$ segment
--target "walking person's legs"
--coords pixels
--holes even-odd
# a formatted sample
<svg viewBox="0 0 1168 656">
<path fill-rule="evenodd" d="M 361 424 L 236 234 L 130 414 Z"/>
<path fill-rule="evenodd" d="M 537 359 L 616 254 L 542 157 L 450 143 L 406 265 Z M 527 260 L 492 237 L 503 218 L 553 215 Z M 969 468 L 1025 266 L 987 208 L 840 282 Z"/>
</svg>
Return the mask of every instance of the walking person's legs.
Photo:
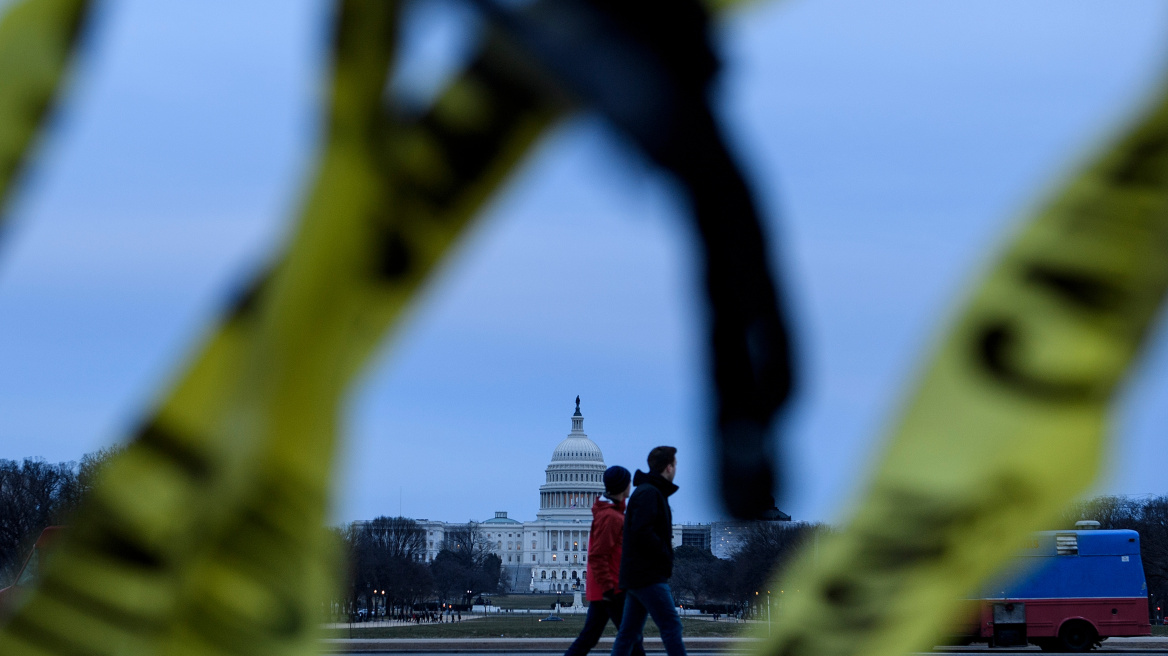
<svg viewBox="0 0 1168 656">
<path fill-rule="evenodd" d="M 661 640 L 668 656 L 686 656 L 682 634 L 682 625 L 675 605 L 668 584 L 660 583 L 627 591 L 630 599 L 637 599 L 638 605 L 645 609 L 659 629 Z"/>
<path fill-rule="evenodd" d="M 615 596 L 610 607 L 611 613 L 611 619 L 614 625 L 619 631 L 622 621 L 626 595 L 625 591 Z M 643 645 L 643 639 L 639 639 L 634 644 L 631 652 L 632 656 L 645 656 Z"/>
<path fill-rule="evenodd" d="M 564 656 L 585 656 L 597 644 L 609 619 L 613 617 L 611 601 L 590 601 L 584 627 L 579 635 L 566 651 Z"/>
<path fill-rule="evenodd" d="M 620 625 L 610 656 L 631 656 L 634 646 L 642 643 L 642 635 L 645 622 L 648 616 L 648 610 L 635 597 L 626 591 L 626 599 L 622 614 Z"/>
</svg>

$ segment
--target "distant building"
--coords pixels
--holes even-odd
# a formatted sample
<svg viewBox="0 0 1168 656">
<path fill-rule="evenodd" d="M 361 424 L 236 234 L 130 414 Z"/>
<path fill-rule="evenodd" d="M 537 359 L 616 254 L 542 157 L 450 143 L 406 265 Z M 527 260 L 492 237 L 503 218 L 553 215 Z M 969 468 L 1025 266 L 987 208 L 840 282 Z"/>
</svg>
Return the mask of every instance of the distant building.
<svg viewBox="0 0 1168 656">
<path fill-rule="evenodd" d="M 710 550 L 717 558 L 728 559 L 739 550 L 750 528 L 759 522 L 734 520 L 732 521 L 719 521 L 706 525 L 701 525 L 709 531 L 710 537 Z M 772 499 L 772 507 L 765 511 L 759 521 L 765 522 L 776 521 L 791 522 L 791 516 L 774 507 Z"/>
<path fill-rule="evenodd" d="M 534 521 L 522 522 L 509 517 L 506 511 L 496 511 L 495 516 L 478 523 L 478 530 L 490 545 L 490 550 L 501 558 L 505 584 L 508 592 L 560 592 L 585 591 L 588 539 L 592 519 L 591 508 L 595 499 L 603 493 L 603 474 L 606 468 L 601 450 L 583 431 L 583 417 L 577 396 L 576 410 L 571 419 L 571 431 L 554 449 L 551 460 L 545 471 L 545 482 L 539 487 L 539 510 Z M 750 523 L 717 522 L 713 524 L 678 524 L 673 526 L 672 537 L 674 547 L 685 545 L 708 549 L 719 558 L 728 558 L 738 546 L 737 538 Z M 442 548 L 447 532 L 466 528 L 468 523 L 452 523 L 428 520 L 417 520 L 426 535 L 426 562 L 432 561 Z M 774 509 L 785 521 L 791 518 Z"/>
<path fill-rule="evenodd" d="M 711 550 L 711 536 L 710 525 L 706 524 L 701 524 L 697 525 L 681 525 L 681 546 L 695 547 L 706 550 Z"/>
</svg>

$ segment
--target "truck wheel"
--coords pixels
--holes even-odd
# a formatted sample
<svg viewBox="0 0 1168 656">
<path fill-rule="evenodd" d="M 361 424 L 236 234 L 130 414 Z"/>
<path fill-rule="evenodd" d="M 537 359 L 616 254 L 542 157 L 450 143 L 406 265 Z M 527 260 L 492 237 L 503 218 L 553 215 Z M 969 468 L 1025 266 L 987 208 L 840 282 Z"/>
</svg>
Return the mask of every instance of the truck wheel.
<svg viewBox="0 0 1168 656">
<path fill-rule="evenodd" d="M 1090 623 L 1080 620 L 1073 620 L 1064 624 L 1059 630 L 1059 642 L 1062 649 L 1068 652 L 1084 652 L 1092 650 L 1098 640 L 1098 634 Z"/>
</svg>

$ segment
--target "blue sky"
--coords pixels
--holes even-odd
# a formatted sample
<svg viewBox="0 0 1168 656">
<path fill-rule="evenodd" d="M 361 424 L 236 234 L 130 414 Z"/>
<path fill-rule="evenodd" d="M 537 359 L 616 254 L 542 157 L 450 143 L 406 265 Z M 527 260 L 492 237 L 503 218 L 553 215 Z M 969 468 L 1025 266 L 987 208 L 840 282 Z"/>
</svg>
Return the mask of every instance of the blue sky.
<svg viewBox="0 0 1168 656">
<path fill-rule="evenodd" d="M 803 387 L 783 425 L 789 492 L 780 505 L 798 519 L 836 519 L 859 489 L 887 426 L 939 330 L 990 255 L 1027 211 L 1142 107 L 1163 74 L 1168 8 L 1156 1 L 1080 2 L 798 0 L 759 4 L 725 20 L 719 35 L 726 66 L 721 111 L 768 214 L 774 254 L 795 318 Z M 0 458 L 72 459 L 118 439 L 161 391 L 231 294 L 284 236 L 317 147 L 319 87 L 331 4 L 317 0 L 182 2 L 103 1 L 65 107 L 7 211 L 13 222 L 0 241 Z M 337 521 L 395 513 L 446 520 L 484 519 L 501 509 L 520 519 L 534 518 L 544 466 L 568 429 L 575 395 L 582 397 L 586 428 L 612 463 L 637 468 L 650 448 L 664 442 L 680 447 L 676 519 L 705 522 L 719 515 L 707 476 L 706 397 L 694 252 L 667 187 L 594 119 L 580 116 L 549 135 L 487 209 L 372 364 L 348 407 L 338 483 Z M 1161 437 L 1168 422 L 1168 333 L 1160 329 L 1119 406 L 1104 492 L 1168 494 Z M 411 15 L 402 70 L 393 87 L 419 103 L 442 81 L 476 34 L 474 22 L 453 0 L 429 0 Z"/>
</svg>

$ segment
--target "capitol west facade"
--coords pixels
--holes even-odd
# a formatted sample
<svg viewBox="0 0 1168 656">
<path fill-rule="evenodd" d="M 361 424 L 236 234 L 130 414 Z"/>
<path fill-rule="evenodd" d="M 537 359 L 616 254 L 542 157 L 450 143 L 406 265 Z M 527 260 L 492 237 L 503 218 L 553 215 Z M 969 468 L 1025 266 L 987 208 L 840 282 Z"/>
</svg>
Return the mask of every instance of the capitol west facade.
<svg viewBox="0 0 1168 656">
<path fill-rule="evenodd" d="M 509 592 L 562 592 L 583 591 L 587 561 L 587 545 L 592 518 L 591 507 L 604 490 L 603 475 L 606 467 L 601 450 L 583 431 L 583 416 L 578 405 L 571 419 L 571 431 L 554 450 L 545 472 L 545 480 L 539 489 L 539 508 L 535 521 L 521 522 L 508 517 L 506 512 L 496 512 L 494 517 L 479 523 L 478 528 L 491 546 L 491 551 L 501 558 L 505 585 Z M 426 534 L 426 560 L 431 561 L 441 549 L 447 529 L 466 525 L 419 519 L 419 524 Z"/>
<path fill-rule="evenodd" d="M 603 476 L 606 467 L 601 450 L 583 431 L 583 418 L 578 397 L 575 413 L 571 418 L 571 431 L 554 450 L 539 492 L 539 510 L 534 521 L 522 522 L 508 517 L 506 512 L 496 512 L 494 517 L 479 523 L 477 528 L 490 545 L 490 551 L 501 558 L 505 591 L 510 592 L 584 592 L 587 566 L 588 540 L 592 519 L 591 506 L 604 491 Z M 673 525 L 673 546 L 689 545 L 709 549 L 715 556 L 726 558 L 734 551 L 744 524 L 731 522 L 718 522 L 711 524 Z M 426 535 L 426 562 L 433 561 L 442 547 L 447 530 L 465 529 L 467 524 L 423 520 L 416 520 Z"/>
</svg>

